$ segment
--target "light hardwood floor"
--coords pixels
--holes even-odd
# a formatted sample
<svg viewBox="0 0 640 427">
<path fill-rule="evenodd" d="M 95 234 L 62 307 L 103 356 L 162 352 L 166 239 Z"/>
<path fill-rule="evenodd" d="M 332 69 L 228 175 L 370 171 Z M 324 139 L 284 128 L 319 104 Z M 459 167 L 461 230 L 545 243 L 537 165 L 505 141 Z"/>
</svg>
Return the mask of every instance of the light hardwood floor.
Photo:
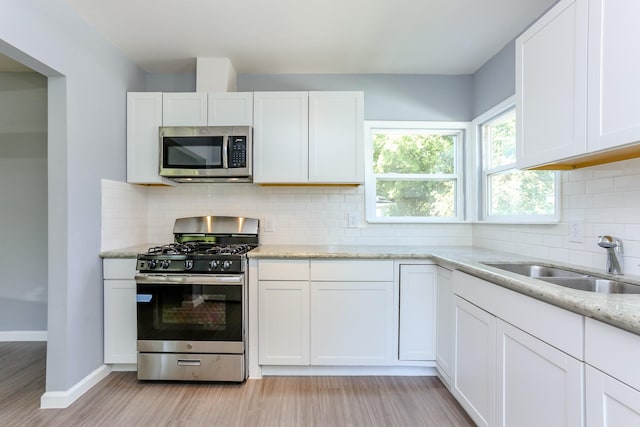
<svg viewBox="0 0 640 427">
<path fill-rule="evenodd" d="M 334 427 L 345 426 L 473 426 L 472 422 L 436 377 L 273 377 L 236 384 L 155 382 L 138 382 L 134 372 L 114 372 L 66 409 L 39 409 L 40 396 L 44 393 L 46 343 L 0 343 L 0 426 L 270 426 L 329 426 Z"/>
</svg>

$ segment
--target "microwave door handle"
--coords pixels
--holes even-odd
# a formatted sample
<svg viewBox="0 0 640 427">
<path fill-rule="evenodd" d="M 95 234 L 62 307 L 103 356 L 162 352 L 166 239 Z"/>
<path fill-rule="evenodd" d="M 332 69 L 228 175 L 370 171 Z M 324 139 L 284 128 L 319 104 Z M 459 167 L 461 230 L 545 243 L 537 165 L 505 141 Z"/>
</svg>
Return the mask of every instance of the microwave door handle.
<svg viewBox="0 0 640 427">
<path fill-rule="evenodd" d="M 229 144 L 229 140 L 230 136 L 226 134 L 223 138 L 222 157 L 222 166 L 224 169 L 228 169 L 228 158 Z"/>
</svg>

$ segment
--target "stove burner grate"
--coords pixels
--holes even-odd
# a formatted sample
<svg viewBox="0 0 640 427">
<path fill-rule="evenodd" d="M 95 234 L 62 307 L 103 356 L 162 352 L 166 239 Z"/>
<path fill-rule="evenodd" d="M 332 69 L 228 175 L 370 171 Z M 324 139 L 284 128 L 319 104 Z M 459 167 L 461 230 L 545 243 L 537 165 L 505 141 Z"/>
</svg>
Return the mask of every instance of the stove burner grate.
<svg viewBox="0 0 640 427">
<path fill-rule="evenodd" d="M 207 249 L 205 253 L 208 255 L 240 255 L 245 253 L 249 251 L 252 247 L 247 244 L 232 244 L 230 245 L 218 246 L 213 246 Z"/>
<path fill-rule="evenodd" d="M 179 243 L 173 243 L 151 247 L 147 252 L 148 255 L 171 255 L 194 254 L 219 255 L 240 255 L 244 254 L 253 248 L 250 244 L 245 244 L 212 245 L 207 243 L 197 242 L 189 241 L 191 242 Z"/>
<path fill-rule="evenodd" d="M 147 253 L 151 255 L 162 254 L 172 255 L 187 254 L 193 253 L 197 251 L 199 245 L 194 242 L 187 242 L 185 243 L 172 243 L 153 247 L 149 248 Z"/>
</svg>

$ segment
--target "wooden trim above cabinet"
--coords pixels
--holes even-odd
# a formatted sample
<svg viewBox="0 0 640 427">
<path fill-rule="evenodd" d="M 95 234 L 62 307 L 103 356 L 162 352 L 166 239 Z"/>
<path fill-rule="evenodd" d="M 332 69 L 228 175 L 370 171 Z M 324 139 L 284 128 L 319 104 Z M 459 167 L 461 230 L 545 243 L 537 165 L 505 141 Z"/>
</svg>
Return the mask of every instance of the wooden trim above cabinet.
<svg viewBox="0 0 640 427">
<path fill-rule="evenodd" d="M 574 158 L 560 160 L 556 162 L 540 166 L 529 168 L 529 170 L 570 170 L 609 163 L 632 159 L 640 157 L 640 144 L 629 146 L 606 151 L 589 154 Z"/>
</svg>

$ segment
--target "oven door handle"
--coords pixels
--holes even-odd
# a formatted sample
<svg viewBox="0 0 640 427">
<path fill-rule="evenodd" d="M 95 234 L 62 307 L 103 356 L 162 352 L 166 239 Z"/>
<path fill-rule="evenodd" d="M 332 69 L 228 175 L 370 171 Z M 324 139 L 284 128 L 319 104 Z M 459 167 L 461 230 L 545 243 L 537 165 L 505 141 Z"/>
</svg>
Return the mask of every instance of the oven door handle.
<svg viewBox="0 0 640 427">
<path fill-rule="evenodd" d="M 243 285 L 243 276 L 239 275 L 222 276 L 220 275 L 215 276 L 205 275 L 157 275 L 139 274 L 135 276 L 136 283 L 141 284 L 191 284 L 214 285 Z"/>
</svg>

